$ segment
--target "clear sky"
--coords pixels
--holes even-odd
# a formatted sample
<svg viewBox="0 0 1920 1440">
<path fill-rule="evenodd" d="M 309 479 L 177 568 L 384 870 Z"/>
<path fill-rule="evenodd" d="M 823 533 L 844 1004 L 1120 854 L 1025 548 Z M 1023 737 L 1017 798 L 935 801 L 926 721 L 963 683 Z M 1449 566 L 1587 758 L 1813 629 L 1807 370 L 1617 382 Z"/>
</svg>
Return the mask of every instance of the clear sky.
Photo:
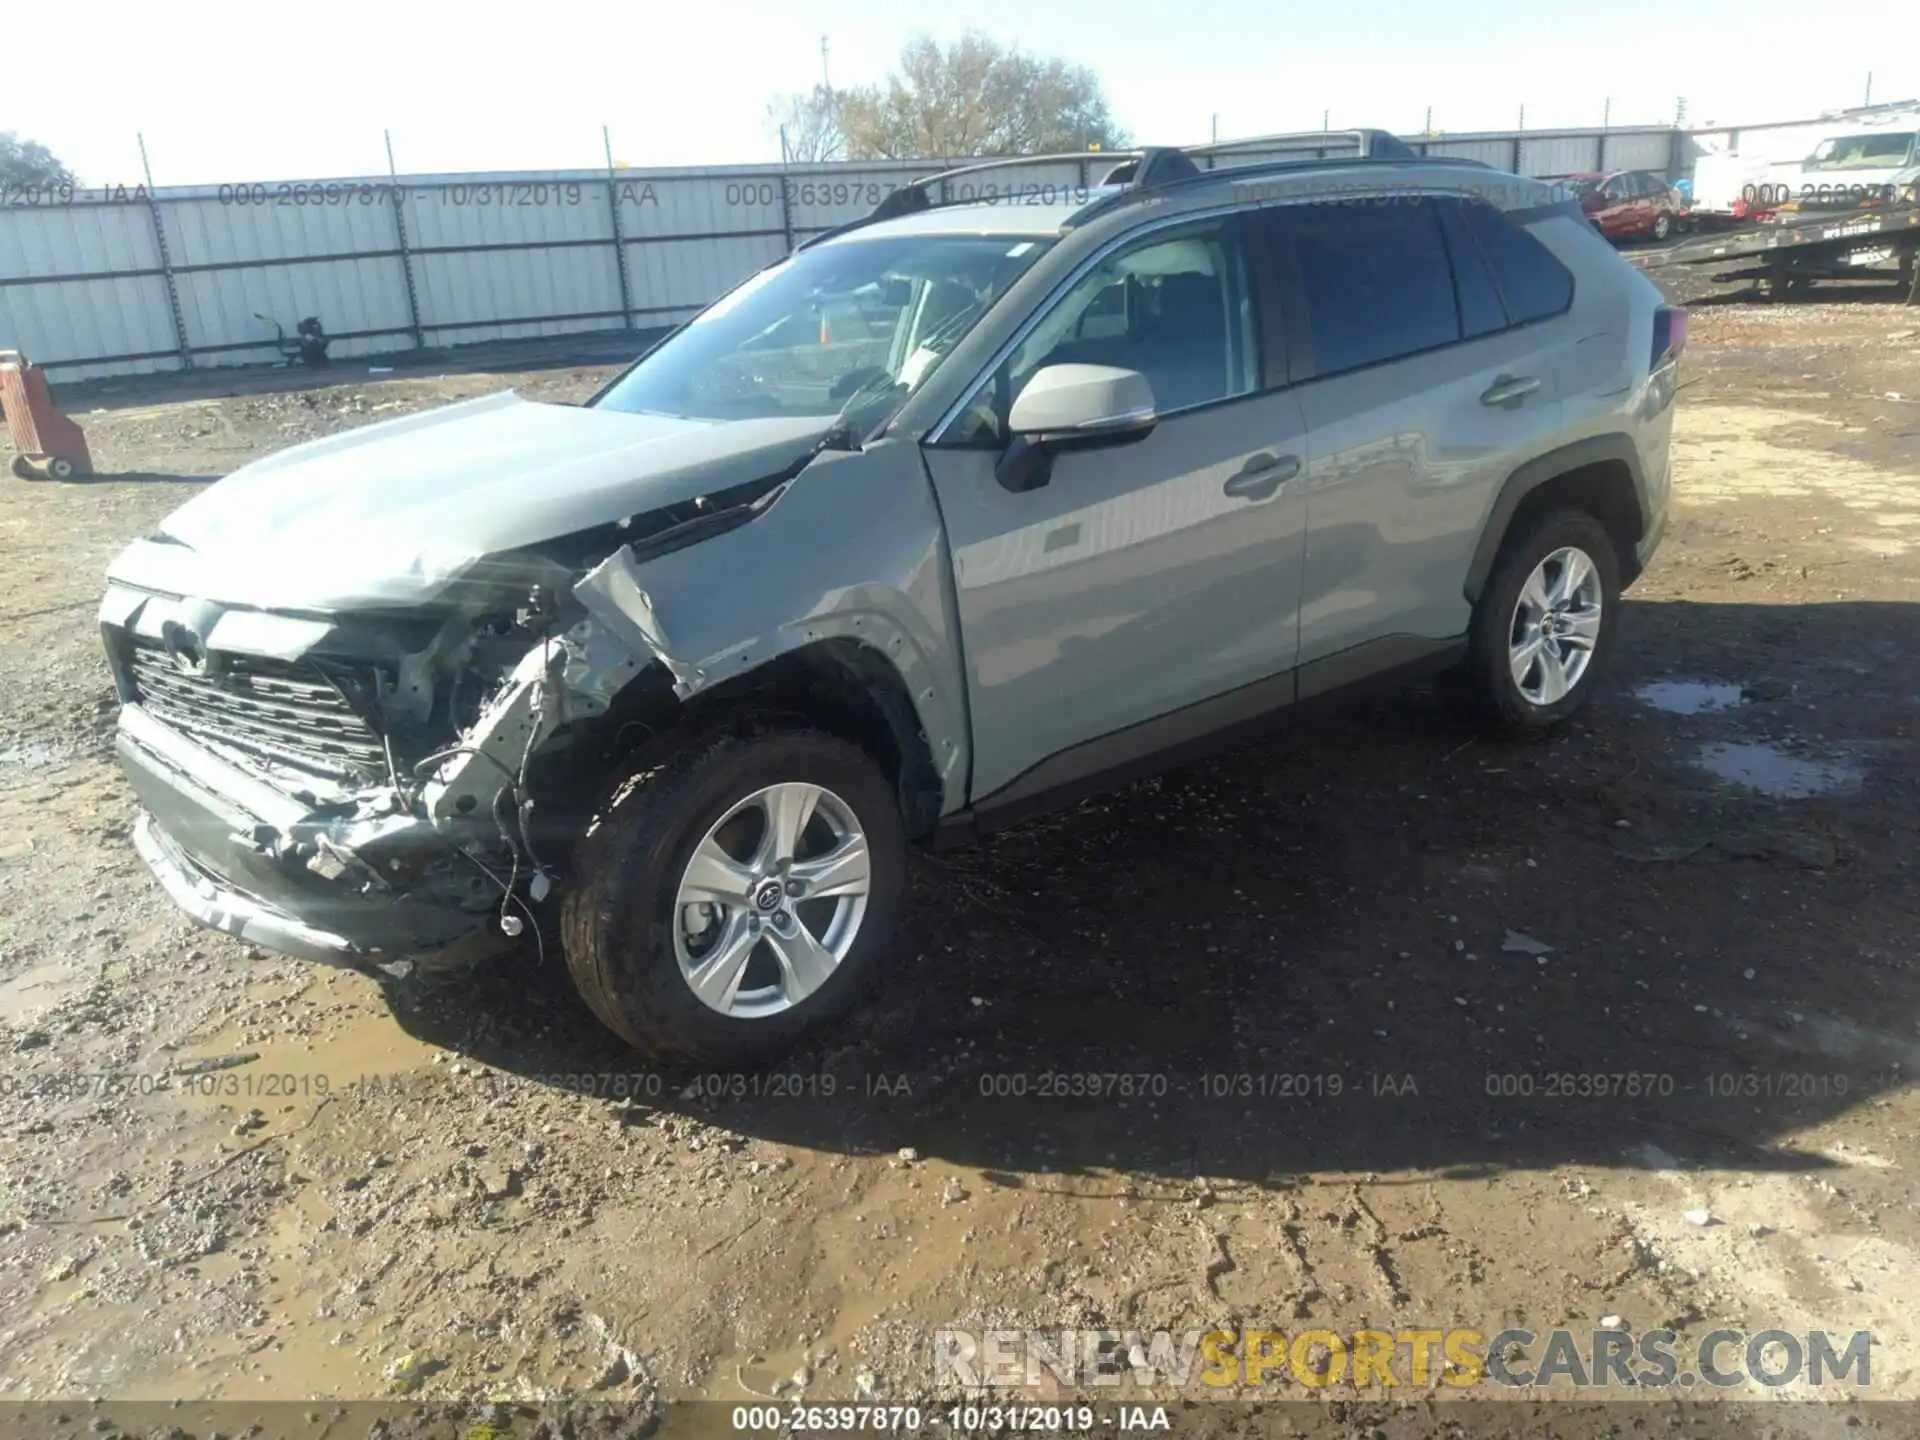
<svg viewBox="0 0 1920 1440">
<path fill-rule="evenodd" d="M 107 5 L 20 4 L 0 26 L 7 76 L 0 90 L 0 126 L 43 141 L 93 184 L 135 182 L 143 131 L 159 185 L 377 174 L 386 170 L 381 129 L 390 128 L 402 172 L 584 168 L 602 164 L 600 126 L 611 127 L 616 158 L 633 165 L 750 163 L 778 158 L 765 113 L 770 97 L 818 82 L 824 35 L 833 84 L 877 81 L 916 30 L 946 38 L 971 25 L 1005 42 L 1088 65 L 1102 78 L 1119 120 L 1143 143 L 1205 140 L 1217 116 L 1221 138 L 1331 124 L 1418 131 L 1430 105 L 1436 130 L 1508 129 L 1524 104 L 1528 128 L 1598 124 L 1610 96 L 1613 123 L 1669 123 L 1683 94 L 1690 123 L 1754 124 L 1862 102 L 1870 68 L 1875 101 L 1920 97 L 1920 56 L 1912 11 L 1882 0 L 1638 0 L 1579 6 L 1560 0 L 1350 0 L 1343 4 L 1284 5 L 1267 0 L 974 0 L 956 8 L 926 0 L 691 0 L 687 3 L 423 4 L 416 0 L 324 0 L 314 4 L 115 1 Z"/>
</svg>

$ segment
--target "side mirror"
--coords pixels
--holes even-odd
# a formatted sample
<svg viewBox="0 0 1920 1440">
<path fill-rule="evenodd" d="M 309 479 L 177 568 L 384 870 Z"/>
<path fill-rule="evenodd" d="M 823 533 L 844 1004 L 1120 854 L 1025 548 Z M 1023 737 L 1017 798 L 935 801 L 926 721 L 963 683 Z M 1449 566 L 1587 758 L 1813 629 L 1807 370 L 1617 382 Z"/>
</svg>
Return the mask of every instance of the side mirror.
<svg viewBox="0 0 1920 1440">
<path fill-rule="evenodd" d="M 1151 385 L 1139 372 L 1116 367 L 1076 364 L 1046 366 L 1031 377 L 1012 406 L 1008 424 L 1014 438 L 996 469 L 1004 488 L 1017 493 L 1041 487 L 1050 479 L 1052 455 L 1065 450 L 1097 448 L 1134 442 L 1150 434 L 1158 422 Z"/>
</svg>

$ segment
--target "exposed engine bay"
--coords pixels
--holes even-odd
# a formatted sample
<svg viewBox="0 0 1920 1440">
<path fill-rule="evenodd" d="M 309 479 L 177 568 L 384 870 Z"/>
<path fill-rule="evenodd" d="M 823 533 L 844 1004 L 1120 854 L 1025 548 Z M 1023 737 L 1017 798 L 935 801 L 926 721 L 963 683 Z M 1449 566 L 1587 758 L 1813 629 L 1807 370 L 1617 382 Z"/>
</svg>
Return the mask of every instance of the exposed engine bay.
<svg viewBox="0 0 1920 1440">
<path fill-rule="evenodd" d="M 122 739 L 193 787 L 271 814 L 230 838 L 294 885 L 321 880 L 375 902 L 418 902 L 437 922 L 408 928 L 404 904 L 392 910 L 400 925 L 368 957 L 438 950 L 465 938 L 455 917 L 500 915 L 493 939 L 520 935 L 556 879 L 579 805 L 589 803 L 602 752 L 627 745 L 650 711 L 674 705 L 675 665 L 636 643 L 630 621 L 619 635 L 591 614 L 595 578 L 627 577 L 642 560 L 725 531 L 771 503 L 798 468 L 473 565 L 428 606 L 406 612 L 363 611 L 322 618 L 238 609 L 113 586 L 102 606 L 103 629 L 123 704 Z M 260 790 L 201 773 L 208 765 L 243 775 Z M 287 804 L 247 805 L 261 790 Z M 168 825 L 176 845 L 196 827 Z M 283 901 L 260 884 L 258 898 L 270 905 Z"/>
</svg>

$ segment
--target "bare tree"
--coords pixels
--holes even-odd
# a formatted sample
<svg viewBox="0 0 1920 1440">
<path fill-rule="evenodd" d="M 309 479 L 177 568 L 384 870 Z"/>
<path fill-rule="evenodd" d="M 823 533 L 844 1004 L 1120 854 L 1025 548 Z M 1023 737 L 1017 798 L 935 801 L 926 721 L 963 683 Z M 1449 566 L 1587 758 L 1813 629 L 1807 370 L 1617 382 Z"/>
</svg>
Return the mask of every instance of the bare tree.
<svg viewBox="0 0 1920 1440">
<path fill-rule="evenodd" d="M 907 42 L 895 72 L 881 85 L 840 92 L 839 112 L 849 158 L 921 158 L 1027 154 L 1125 148 L 1128 138 L 1116 125 L 1098 79 L 1089 69 L 1058 59 L 1027 56 L 971 29 L 947 47 L 924 35 Z"/>
<path fill-rule="evenodd" d="M 55 157 L 45 146 L 30 140 L 22 140 L 12 131 L 0 131 L 0 184 L 18 186 L 75 184 L 76 180 L 72 171 Z"/>
<path fill-rule="evenodd" d="M 767 115 L 769 127 L 779 134 L 783 149 L 783 162 L 792 163 L 828 162 L 846 158 L 846 139 L 841 121 L 841 95 L 823 84 L 804 94 L 789 94 L 769 105 Z"/>
</svg>

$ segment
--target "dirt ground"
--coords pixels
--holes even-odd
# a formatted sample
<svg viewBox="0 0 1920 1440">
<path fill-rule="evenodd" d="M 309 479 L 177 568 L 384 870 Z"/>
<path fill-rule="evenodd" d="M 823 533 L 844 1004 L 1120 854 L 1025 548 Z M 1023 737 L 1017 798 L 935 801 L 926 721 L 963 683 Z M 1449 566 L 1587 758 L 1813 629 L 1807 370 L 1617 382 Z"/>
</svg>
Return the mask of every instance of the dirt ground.
<svg viewBox="0 0 1920 1440">
<path fill-rule="evenodd" d="M 648 1415 L 664 1400 L 908 1397 L 930 1392 L 936 1328 L 1315 1329 L 1671 1327 L 1687 1346 L 1712 1330 L 1873 1332 L 1872 1384 L 1725 1391 L 1833 1401 L 1766 1412 L 1787 1433 L 1912 1434 L 1919 1413 L 1860 1404 L 1920 1398 L 1920 785 L 1920 310 L 1847 294 L 1776 306 L 1722 297 L 1695 306 L 1677 431 L 1674 529 L 1626 607 L 1616 665 L 1583 720 L 1545 744 L 1492 742 L 1418 692 L 1310 715 L 1263 743 L 916 867 L 910 929 L 877 999 L 844 1033 L 763 1075 L 710 1082 L 653 1071 L 596 1027 L 553 964 L 528 954 L 454 981 L 388 981 L 267 956 L 185 923 L 150 881 L 128 842 L 135 807 L 109 756 L 113 703 L 92 617 L 108 559 L 206 481 L 285 444 L 513 384 L 535 399 L 584 397 L 609 367 L 334 375 L 157 382 L 79 403 L 101 477 L 0 487 L 0 1400 L 607 1397 Z M 1434 1434 L 1453 1391 L 1438 1381 L 1316 1409 L 1353 1433 Z M 1609 1409 L 1580 1434 L 1646 1428 Z M 1291 1377 L 1261 1393 L 1296 1400 L 1317 1394 Z"/>
</svg>

